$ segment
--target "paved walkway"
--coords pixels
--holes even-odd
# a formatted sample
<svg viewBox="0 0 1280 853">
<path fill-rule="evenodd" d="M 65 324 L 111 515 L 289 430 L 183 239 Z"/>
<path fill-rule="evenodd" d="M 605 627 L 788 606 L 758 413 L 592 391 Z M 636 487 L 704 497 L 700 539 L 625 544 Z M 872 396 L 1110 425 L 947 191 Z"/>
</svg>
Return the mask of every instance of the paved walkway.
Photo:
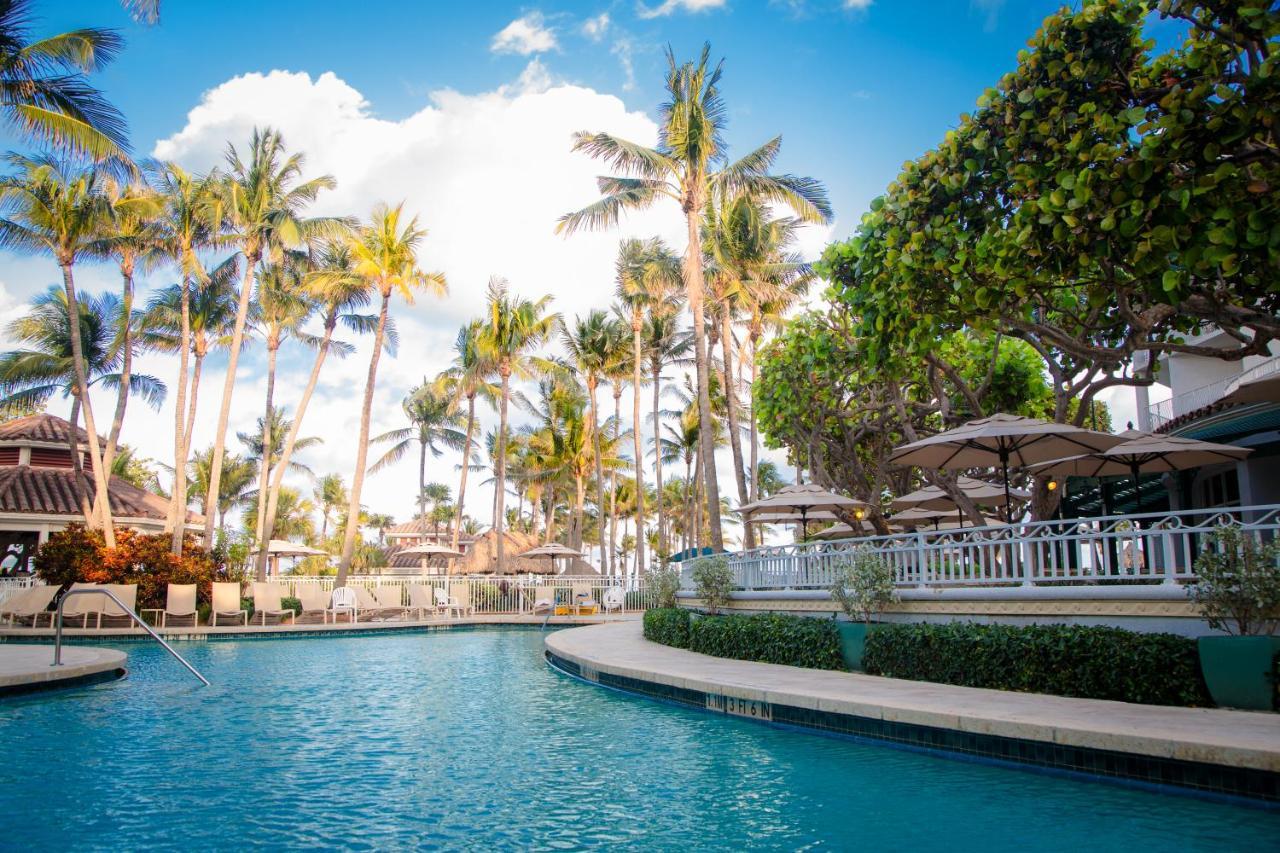
<svg viewBox="0 0 1280 853">
<path fill-rule="evenodd" d="M 123 669 L 126 661 L 126 653 L 106 648 L 63 646 L 60 667 L 51 667 L 53 650 L 49 645 L 30 645 L 0 644 L 0 692 L 7 692 L 35 685 L 50 687 L 61 681 L 72 682 L 88 678 L 117 669 Z"/>
<path fill-rule="evenodd" d="M 605 673 L 747 700 L 997 736 L 1197 762 L 1280 772 L 1280 714 L 1212 709 L 1177 708 L 990 690 L 716 658 L 645 641 L 638 621 L 580 628 L 548 634 L 544 643 L 554 654 Z"/>
</svg>

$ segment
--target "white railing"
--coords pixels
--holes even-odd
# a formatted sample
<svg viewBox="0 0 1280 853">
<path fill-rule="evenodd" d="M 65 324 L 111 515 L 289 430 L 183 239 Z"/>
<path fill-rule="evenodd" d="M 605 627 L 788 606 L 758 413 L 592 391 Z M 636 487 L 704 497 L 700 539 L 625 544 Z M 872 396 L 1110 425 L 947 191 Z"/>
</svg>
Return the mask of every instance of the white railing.
<svg viewBox="0 0 1280 853">
<path fill-rule="evenodd" d="M 921 530 L 914 533 L 769 547 L 728 555 L 737 588 L 744 590 L 827 590 L 835 581 L 837 567 L 859 552 L 882 557 L 892 566 L 898 586 L 941 589 L 959 587 L 1171 584 L 1193 580 L 1195 558 L 1211 540 L 1214 529 L 1223 524 L 1239 525 L 1247 534 L 1266 541 L 1280 535 L 1280 504 L 1080 519 L 1018 523 L 1012 525 L 939 531 Z M 681 566 L 682 588 L 693 589 L 691 573 L 694 561 L 687 561 Z"/>
<path fill-rule="evenodd" d="M 10 597 L 15 594 L 34 585 L 37 581 L 32 577 L 6 577 L 0 579 L 0 603 L 2 603 Z"/>
<path fill-rule="evenodd" d="M 460 599 L 468 601 L 476 614 L 517 614 L 530 612 L 541 588 L 553 589 L 558 603 L 573 603 L 578 592 L 585 591 L 599 604 L 603 604 L 604 592 L 615 587 L 623 590 L 625 612 L 641 611 L 655 605 L 655 596 L 642 580 L 631 579 L 522 576 L 505 576 L 429 575 L 421 576 L 356 574 L 348 576 L 346 586 L 361 586 L 371 589 L 397 587 L 401 590 L 401 604 L 409 605 L 409 587 L 416 584 L 442 589 Z M 302 585 L 315 585 L 326 591 L 333 590 L 334 576 L 285 575 L 272 576 L 271 581 L 284 585 L 288 595 L 294 595 Z M 460 586 L 466 595 L 456 595 Z"/>
<path fill-rule="evenodd" d="M 1149 406 L 1152 429 L 1157 429 L 1175 418 L 1220 401 L 1235 383 L 1241 384 L 1280 372 L 1280 356 L 1259 363 L 1237 375 L 1224 378 L 1175 395 L 1169 399 L 1157 402 Z"/>
</svg>

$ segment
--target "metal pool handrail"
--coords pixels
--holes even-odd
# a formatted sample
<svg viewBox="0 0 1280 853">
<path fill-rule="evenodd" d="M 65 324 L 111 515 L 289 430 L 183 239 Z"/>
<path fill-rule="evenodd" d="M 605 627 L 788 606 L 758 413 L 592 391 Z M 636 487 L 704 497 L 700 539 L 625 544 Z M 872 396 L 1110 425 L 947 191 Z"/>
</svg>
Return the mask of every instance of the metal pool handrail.
<svg viewBox="0 0 1280 853">
<path fill-rule="evenodd" d="M 110 590 L 99 588 L 68 589 L 59 602 L 56 614 L 55 646 L 52 666 L 60 666 L 63 622 L 63 609 L 67 599 L 75 594 L 98 594 L 107 596 L 119 606 L 121 610 L 158 642 L 185 667 L 206 686 L 210 685 L 209 681 L 199 672 Z"/>
</svg>

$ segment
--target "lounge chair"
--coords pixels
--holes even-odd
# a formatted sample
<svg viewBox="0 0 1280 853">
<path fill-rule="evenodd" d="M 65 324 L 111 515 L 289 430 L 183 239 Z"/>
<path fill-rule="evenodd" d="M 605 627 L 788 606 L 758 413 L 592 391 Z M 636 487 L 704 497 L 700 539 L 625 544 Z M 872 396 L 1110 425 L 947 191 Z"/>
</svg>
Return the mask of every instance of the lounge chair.
<svg viewBox="0 0 1280 853">
<path fill-rule="evenodd" d="M 197 584 L 168 584 L 166 596 L 166 606 L 162 608 L 149 608 L 144 610 L 143 614 L 152 613 L 152 624 L 156 624 L 157 620 L 160 627 L 167 627 L 167 621 L 171 618 L 184 620 L 190 617 L 192 626 L 196 625 L 198 621 L 198 613 L 196 604 L 197 596 Z"/>
<path fill-rule="evenodd" d="M 592 588 L 588 585 L 574 585 L 572 588 L 572 597 L 575 613 L 578 615 L 587 615 L 594 614 L 599 612 L 599 605 L 592 596 Z"/>
<path fill-rule="evenodd" d="M 474 609 L 471 600 L 471 588 L 469 584 L 465 583 L 450 583 L 449 596 L 451 601 L 459 610 L 459 615 L 469 616 L 474 614 Z"/>
<path fill-rule="evenodd" d="M 242 609 L 241 598 L 241 585 L 236 582 L 213 582 L 212 587 L 212 602 L 210 618 L 210 625 L 216 627 L 219 617 L 233 619 L 243 625 L 248 625 L 248 612 Z"/>
<path fill-rule="evenodd" d="M 401 618 L 407 617 L 411 609 L 403 604 L 403 588 L 399 585 L 387 585 L 374 588 L 373 596 L 383 614 L 395 613 Z"/>
<path fill-rule="evenodd" d="M 310 583 L 299 583 L 296 587 L 296 596 L 302 605 L 302 611 L 297 617 L 307 622 L 317 617 L 323 622 L 327 622 L 327 612 L 330 601 L 330 594 L 323 589 L 318 584 Z"/>
<path fill-rule="evenodd" d="M 353 587 L 356 598 L 356 606 L 360 613 L 370 619 L 385 619 L 394 614 L 404 615 L 408 610 L 399 604 L 393 607 L 382 605 L 368 589 L 362 586 Z"/>
<path fill-rule="evenodd" d="M 54 613 L 48 608 L 60 588 L 59 585 L 38 585 L 18 592 L 0 604 L 0 620 L 7 617 L 9 626 L 16 625 L 19 619 L 30 619 L 32 628 L 37 628 L 41 615 L 48 616 L 51 626 Z"/>
<path fill-rule="evenodd" d="M 429 615 L 434 615 L 436 611 L 436 606 L 433 598 L 432 587 L 424 584 L 413 584 L 409 588 L 410 611 L 416 611 L 419 620 L 426 619 Z"/>
<path fill-rule="evenodd" d="M 612 587 L 605 592 L 602 600 L 604 613 L 616 612 L 621 613 L 625 605 L 625 591 L 620 587 Z"/>
<path fill-rule="evenodd" d="M 460 618 L 462 615 L 462 607 L 456 600 L 452 598 L 444 588 L 436 586 L 433 592 L 436 610 L 443 615 L 447 616 L 451 613 Z"/>
<path fill-rule="evenodd" d="M 290 624 L 294 624 L 296 620 L 296 612 L 290 608 L 284 608 L 282 602 L 283 592 L 278 584 L 269 582 L 254 582 L 253 587 L 254 617 L 262 616 L 261 623 L 264 627 L 268 616 L 276 618 L 282 625 L 287 614 Z"/>
<path fill-rule="evenodd" d="M 110 598 L 104 595 L 100 596 L 86 596 L 99 600 L 101 608 L 99 618 L 99 627 L 133 627 L 136 610 L 137 584 L 108 584 L 103 586 L 112 593 L 124 604 L 127 611 Z"/>
<path fill-rule="evenodd" d="M 349 587 L 337 587 L 331 592 L 329 608 L 326 612 L 326 620 L 328 615 L 332 615 L 335 625 L 341 613 L 347 613 L 351 622 L 358 622 L 360 610 L 357 595 L 354 589 Z"/>
<path fill-rule="evenodd" d="M 101 627 L 101 617 L 105 596 L 95 595 L 77 594 L 68 598 L 62 606 L 62 621 L 65 626 L 69 626 L 72 620 L 80 619 L 80 628 L 89 628 L 88 621 L 91 616 L 95 618 L 95 627 Z M 102 585 L 77 582 L 73 582 L 68 592 L 80 590 L 93 590 L 100 589 Z"/>
<path fill-rule="evenodd" d="M 532 612 L 535 613 L 554 610 L 556 603 L 556 590 L 552 587 L 541 586 L 535 588 Z"/>
</svg>

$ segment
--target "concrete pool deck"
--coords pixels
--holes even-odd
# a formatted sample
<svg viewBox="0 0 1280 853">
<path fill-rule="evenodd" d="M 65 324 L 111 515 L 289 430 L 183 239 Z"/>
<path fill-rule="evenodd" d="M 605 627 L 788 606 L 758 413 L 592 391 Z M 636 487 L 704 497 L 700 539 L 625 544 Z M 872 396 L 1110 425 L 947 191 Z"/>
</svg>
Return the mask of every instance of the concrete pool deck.
<svg viewBox="0 0 1280 853">
<path fill-rule="evenodd" d="M 561 631 L 548 635 L 544 642 L 551 663 L 569 662 L 571 674 L 609 686 L 726 713 L 929 748 L 972 753 L 998 759 L 1078 771 L 1215 790 L 1212 770 L 1245 770 L 1250 779 L 1227 785 L 1223 792 L 1280 801 L 1280 713 L 1154 706 L 981 689 L 717 658 L 645 641 L 638 621 Z M 1185 781 L 1179 774 L 1191 767 L 1208 770 L 1203 785 Z M 1126 762 L 1125 756 L 1145 758 L 1152 762 Z"/>
<path fill-rule="evenodd" d="M 80 685 L 123 676 L 127 654 L 116 650 L 102 648 L 63 646 L 61 664 L 57 667 L 52 666 L 53 649 L 48 645 L 27 645 L 7 644 L 0 647 L 0 696 L 12 694 Z"/>
</svg>

